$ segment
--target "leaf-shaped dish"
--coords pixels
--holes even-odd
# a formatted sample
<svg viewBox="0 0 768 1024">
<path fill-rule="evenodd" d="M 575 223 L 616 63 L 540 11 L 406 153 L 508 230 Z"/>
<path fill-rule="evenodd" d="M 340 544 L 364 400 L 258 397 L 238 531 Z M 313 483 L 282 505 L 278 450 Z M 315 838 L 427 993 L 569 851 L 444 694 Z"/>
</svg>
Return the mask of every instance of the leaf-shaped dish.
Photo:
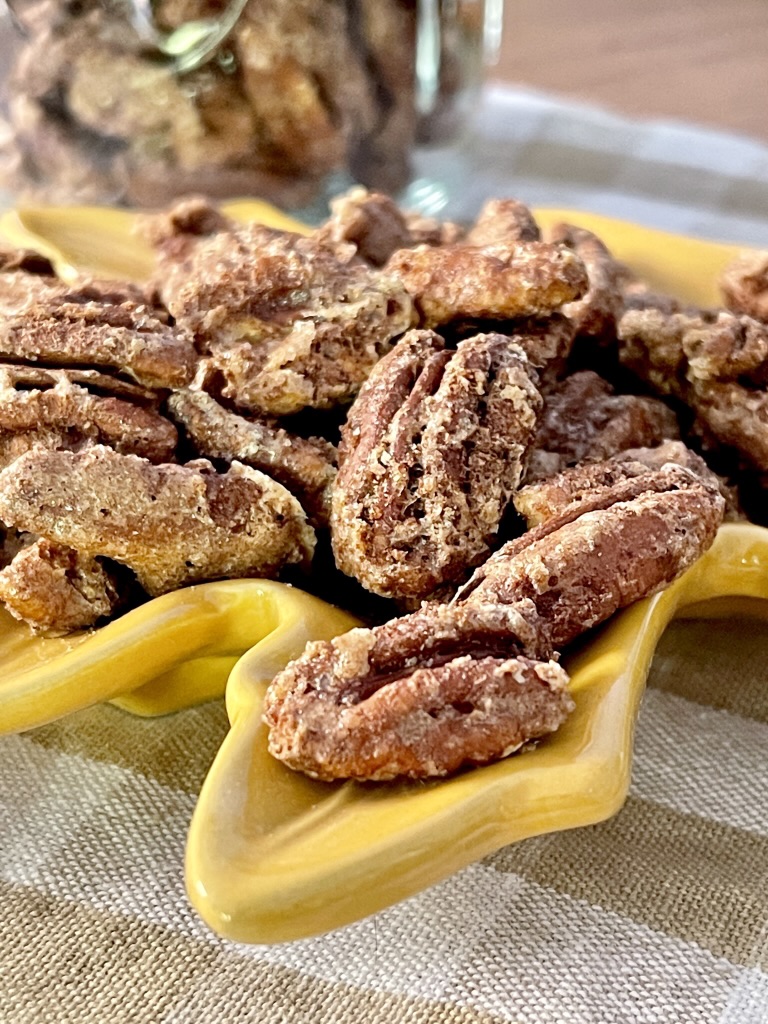
<svg viewBox="0 0 768 1024">
<path fill-rule="evenodd" d="M 703 614 L 702 600 L 724 598 L 718 614 L 727 613 L 737 597 L 768 598 L 768 530 L 739 524 L 723 528 L 712 551 L 664 594 L 626 610 L 568 660 L 577 710 L 559 734 L 523 755 L 440 782 L 376 786 L 319 784 L 287 769 L 267 755 L 259 712 L 265 684 L 311 637 L 332 636 L 354 621 L 297 591 L 280 596 L 280 585 L 246 581 L 211 584 L 158 599 L 84 640 L 13 642 L 0 649 L 0 664 L 14 667 L 29 690 L 16 695 L 15 728 L 52 718 L 145 680 L 154 680 L 121 702 L 147 714 L 188 704 L 187 681 L 198 696 L 212 696 L 237 653 L 227 638 L 258 644 L 234 668 L 226 691 L 232 727 L 207 780 L 192 822 L 187 853 L 187 880 L 190 897 L 208 923 L 222 934 L 245 941 L 280 941 L 324 931 L 366 915 L 416 891 L 506 843 L 535 834 L 591 823 L 608 817 L 622 805 L 628 784 L 634 722 L 652 653 L 668 621 L 681 612 Z M 13 242 L 43 249 L 65 275 L 79 268 L 103 275 L 143 280 L 151 268 L 151 253 L 133 236 L 134 216 L 121 211 L 28 209 L 8 213 L 0 222 L 0 232 Z M 691 240 L 597 216 L 567 211 L 538 211 L 539 221 L 573 220 L 598 232 L 614 251 L 654 287 L 699 304 L 717 303 L 716 275 L 740 247 Z M 305 230 L 262 203 L 238 203 L 227 208 L 234 218 Z M 56 658 L 73 658 L 67 672 L 51 671 Z M 174 637 L 178 659 L 169 663 L 165 637 Z M 0 685 L 0 724 L 10 706 Z M 204 594 L 206 607 L 196 607 L 197 593 Z"/>
<path fill-rule="evenodd" d="M 707 615 L 709 599 L 732 599 L 716 610 L 725 615 L 738 597 L 768 599 L 768 530 L 753 525 L 723 526 L 711 551 L 665 592 L 628 608 L 566 661 L 577 709 L 558 732 L 533 749 L 486 767 L 469 770 L 450 779 L 424 783 L 369 784 L 316 782 L 285 767 L 268 754 L 260 709 L 266 685 L 280 666 L 270 651 L 255 649 L 239 660 L 227 684 L 227 708 L 232 726 L 205 781 L 193 818 L 187 844 L 186 873 L 189 897 L 206 922 L 220 934 L 239 941 L 268 943 L 300 938 L 342 926 L 406 897 L 508 843 L 547 832 L 595 823 L 614 814 L 623 804 L 629 784 L 634 724 L 654 649 L 668 622 L 677 615 Z"/>
</svg>

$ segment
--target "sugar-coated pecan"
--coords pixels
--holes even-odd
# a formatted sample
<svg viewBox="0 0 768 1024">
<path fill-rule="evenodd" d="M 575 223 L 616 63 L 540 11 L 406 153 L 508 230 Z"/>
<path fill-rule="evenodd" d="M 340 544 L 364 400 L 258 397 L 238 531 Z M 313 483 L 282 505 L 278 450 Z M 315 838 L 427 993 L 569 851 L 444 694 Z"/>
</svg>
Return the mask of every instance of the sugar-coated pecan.
<svg viewBox="0 0 768 1024">
<path fill-rule="evenodd" d="M 669 314 L 657 309 L 627 310 L 619 325 L 619 353 L 622 363 L 662 394 L 673 395 L 691 408 L 696 416 L 695 431 L 704 435 L 710 442 L 736 449 L 745 460 L 761 471 L 768 471 L 768 326 L 747 316 L 736 316 L 727 312 L 693 315 L 678 313 Z"/>
<path fill-rule="evenodd" d="M 576 464 L 603 460 L 627 448 L 653 446 L 664 440 L 678 438 L 679 431 L 675 415 L 664 403 L 656 399 L 642 396 L 615 394 L 610 384 L 591 371 L 579 371 L 544 392 L 544 409 L 531 452 L 526 478 L 528 483 L 548 477 Z"/>
<path fill-rule="evenodd" d="M 768 250 L 743 252 L 724 269 L 720 277 L 720 286 L 726 306 L 736 314 L 745 314 L 758 320 L 768 321 Z"/>
<path fill-rule="evenodd" d="M 572 322 L 560 313 L 554 313 L 549 316 L 522 318 L 505 322 L 489 320 L 485 321 L 474 320 L 463 322 L 459 321 L 441 328 L 442 335 L 453 342 L 485 332 L 503 333 L 513 343 L 520 346 L 538 372 L 543 391 L 552 385 L 567 372 L 567 361 L 573 344 L 575 333 Z"/>
<path fill-rule="evenodd" d="M 482 565 L 456 596 L 453 602 L 513 603 L 529 598 L 534 603 L 548 640 L 556 650 L 568 644 L 584 631 L 600 623 L 621 608 L 665 586 L 696 561 L 711 544 L 723 516 L 724 502 L 714 485 L 681 466 L 665 465 L 662 469 L 621 480 L 621 471 L 615 486 L 596 489 L 596 496 L 568 503 L 565 511 L 503 546 Z"/>
<path fill-rule="evenodd" d="M 379 595 L 409 599 L 425 597 L 444 583 L 457 581 L 486 555 L 496 535 L 502 515 L 520 481 L 527 449 L 534 433 L 541 404 L 534 371 L 521 348 L 501 334 L 478 335 L 460 342 L 455 352 L 446 349 L 442 338 L 430 331 L 411 331 L 375 368 L 350 411 L 342 433 L 339 474 L 333 491 L 331 524 L 334 553 L 339 568 Z"/>
<path fill-rule="evenodd" d="M 170 465 L 156 466 L 135 456 L 122 455 L 101 445 L 79 453 L 39 450 L 26 453 L 0 473 L 0 519 L 8 525 L 44 536 L 87 555 L 108 557 L 131 568 L 149 595 L 160 594 L 186 584 L 214 578 L 273 574 L 285 564 L 306 561 L 314 548 L 314 535 L 298 502 L 282 485 L 256 470 L 234 463 L 226 474 L 218 474 L 203 460 L 186 466 Z"/>
<path fill-rule="evenodd" d="M 65 295 L 34 304 L 0 322 L 0 359 L 66 367 L 86 367 L 106 369 L 126 376 L 142 385 L 152 388 L 181 387 L 190 381 L 194 373 L 197 359 L 193 344 L 183 331 L 165 324 L 148 306 L 126 301 L 115 304 L 108 299 L 90 301 Z"/>
<path fill-rule="evenodd" d="M 225 380 L 224 395 L 246 410 L 275 415 L 294 413 L 306 407 L 327 408 L 352 398 L 377 361 L 413 322 L 412 302 L 400 283 L 354 259 L 355 247 L 346 244 L 333 247 L 311 238 L 254 225 L 230 228 L 200 237 L 200 233 L 178 240 L 184 224 L 170 238 L 157 232 L 161 295 L 179 324 L 189 329 Z"/>
<path fill-rule="evenodd" d="M 77 450 L 92 444 L 105 444 L 124 454 L 134 454 L 156 462 L 168 462 L 174 457 L 178 436 L 173 424 L 151 408 L 109 395 L 91 393 L 86 387 L 74 383 L 65 371 L 44 370 L 37 377 L 49 376 L 49 386 L 30 386 L 28 368 L 34 373 L 38 368 L 0 366 L 0 467 L 8 465 L 22 453 L 34 447 Z"/>
<path fill-rule="evenodd" d="M 589 284 L 583 262 L 567 247 L 538 242 L 521 242 L 495 251 L 462 244 L 433 247 L 420 246 L 395 252 L 384 270 L 401 281 L 414 301 L 424 327 L 432 327 L 463 319 L 508 319 L 549 314 L 582 294 Z"/>
<path fill-rule="evenodd" d="M 441 245 L 456 242 L 463 236 L 459 226 L 450 222 L 443 222 L 402 211 L 391 197 L 380 192 L 371 192 L 359 185 L 330 201 L 331 215 L 316 231 L 315 237 L 327 244 L 336 245 L 346 243 L 354 245 L 359 256 L 372 266 L 382 267 L 396 250 L 422 244 Z"/>
<path fill-rule="evenodd" d="M 583 297 L 565 306 L 562 311 L 573 320 L 579 336 L 597 339 L 612 340 L 615 333 L 616 325 L 623 311 L 624 299 L 622 289 L 626 276 L 625 268 L 617 262 L 602 241 L 593 232 L 565 223 L 561 223 L 554 226 L 547 236 L 549 241 L 564 244 L 573 250 L 583 261 L 588 273 L 589 287 Z"/>
<path fill-rule="evenodd" d="M 491 199 L 484 204 L 474 223 L 463 240 L 466 244 L 483 248 L 492 247 L 495 253 L 506 247 L 512 248 L 520 242 L 540 241 L 540 230 L 530 209 L 520 201 L 512 199 Z"/>
<path fill-rule="evenodd" d="M 560 515 L 573 505 L 599 500 L 623 482 L 662 468 L 670 463 L 683 467 L 714 487 L 718 488 L 725 498 L 730 489 L 709 468 L 704 460 L 680 441 L 667 441 L 654 448 L 636 448 L 623 451 L 604 461 L 585 463 L 565 469 L 552 476 L 524 486 L 514 496 L 515 509 L 525 518 L 529 530 Z"/>
<path fill-rule="evenodd" d="M 99 559 L 81 555 L 72 549 L 41 538 L 19 551 L 8 566 L 0 572 L 0 600 L 14 617 L 27 623 L 34 632 L 52 636 L 90 627 L 113 612 L 119 601 L 115 580 Z"/>
<path fill-rule="evenodd" d="M 432 606 L 372 629 L 356 629 L 330 642 L 313 643 L 271 683 L 264 702 L 264 719 L 270 728 L 269 748 L 273 755 L 293 767 L 321 779 L 347 778 L 385 780 L 400 776 L 419 778 L 449 774 L 466 764 L 480 764 L 506 756 L 525 743 L 555 731 L 573 707 L 565 672 L 542 650 L 530 601 L 518 606 Z"/>
<path fill-rule="evenodd" d="M 327 525 L 330 512 L 330 490 L 336 475 L 337 452 L 333 444 L 318 438 L 306 439 L 290 433 L 273 421 L 261 419 L 247 419 L 224 408 L 210 395 L 197 389 L 185 389 L 171 395 L 168 401 L 169 411 L 182 427 L 200 455 L 230 462 L 237 461 L 262 471 L 281 483 L 298 498 L 313 524 L 319 526 Z"/>
<path fill-rule="evenodd" d="M 85 278 L 73 282 L 59 279 L 50 260 L 34 250 L 5 248 L 0 245 L 0 315 L 9 316 L 17 313 L 28 307 L 53 300 L 75 302 L 104 301 L 118 304 L 125 301 L 141 304 L 148 300 L 142 288 L 131 283 Z"/>
<path fill-rule="evenodd" d="M 355 245 L 359 256 L 373 266 L 382 267 L 396 250 L 415 244 L 405 216 L 393 199 L 382 193 L 369 191 L 359 186 L 330 201 L 331 215 L 316 232 L 316 237 L 332 244 L 349 243 Z"/>
</svg>

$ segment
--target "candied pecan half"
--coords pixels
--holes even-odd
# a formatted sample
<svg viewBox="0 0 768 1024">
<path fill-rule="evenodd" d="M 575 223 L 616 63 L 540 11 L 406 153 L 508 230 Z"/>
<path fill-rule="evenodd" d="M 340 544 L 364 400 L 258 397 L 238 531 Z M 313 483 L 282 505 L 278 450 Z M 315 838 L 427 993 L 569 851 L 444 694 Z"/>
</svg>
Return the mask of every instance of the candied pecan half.
<svg viewBox="0 0 768 1024">
<path fill-rule="evenodd" d="M 582 298 L 563 307 L 563 312 L 574 321 L 577 335 L 597 339 L 612 340 L 615 334 L 616 325 L 624 309 L 624 298 L 622 289 L 626 278 L 626 271 L 623 265 L 617 262 L 602 241 L 591 231 L 565 223 L 554 225 L 547 235 L 549 241 L 566 245 L 580 257 L 587 270 L 589 286 Z"/>
<path fill-rule="evenodd" d="M 526 598 L 534 602 L 547 639 L 556 650 L 568 644 L 584 631 L 600 623 L 621 608 L 664 587 L 694 563 L 711 544 L 722 519 L 724 502 L 714 485 L 680 466 L 670 465 L 623 480 L 619 469 L 616 485 L 596 489 L 595 496 L 568 503 L 566 510 L 503 546 L 482 565 L 456 596 L 453 602 L 516 603 Z"/>
<path fill-rule="evenodd" d="M 412 331 L 376 366 L 351 409 L 342 432 L 339 474 L 333 491 L 331 523 L 333 549 L 338 567 L 378 595 L 411 599 L 425 597 L 442 584 L 457 580 L 485 557 L 497 533 L 503 513 L 519 483 L 541 405 L 535 374 L 522 349 L 500 334 L 478 335 L 460 342 L 455 352 L 446 350 L 442 338 L 430 331 Z"/>
<path fill-rule="evenodd" d="M 146 591 L 154 596 L 192 582 L 218 578 L 273 574 L 284 565 L 304 561 L 313 553 L 314 536 L 297 501 L 279 484 L 256 470 L 234 463 L 226 474 L 218 474 L 203 460 L 186 466 L 170 465 L 156 466 L 135 456 L 125 456 L 99 445 L 78 453 L 38 450 L 26 453 L 0 473 L 0 521 L 49 538 L 56 543 L 70 546 L 84 554 L 106 556 L 131 568 Z"/>
<path fill-rule="evenodd" d="M 148 306 L 127 301 L 116 304 L 106 301 L 70 301 L 68 295 L 39 302 L 0 322 L 0 359 L 67 367 L 103 368 L 122 374 L 150 388 L 182 387 L 192 379 L 197 359 L 193 344 L 183 331 L 165 324 Z"/>
<path fill-rule="evenodd" d="M 319 438 L 306 439 L 288 432 L 272 421 L 247 419 L 226 409 L 207 393 L 191 388 L 171 394 L 168 403 L 169 410 L 202 456 L 244 463 L 266 473 L 282 484 L 298 498 L 314 526 L 327 526 L 330 513 L 330 490 L 336 476 L 337 451 L 333 445 Z"/>
<path fill-rule="evenodd" d="M 63 634 L 90 627 L 113 612 L 119 601 L 114 579 L 98 559 L 81 555 L 70 548 L 40 538 L 17 553 L 10 564 L 0 572 L 0 600 L 14 617 L 27 623 L 34 632 L 50 636 Z"/>
<path fill-rule="evenodd" d="M 0 467 L 8 465 L 18 456 L 34 447 L 75 450 L 94 444 L 105 444 L 124 454 L 134 454 L 156 462 L 167 462 L 173 458 L 178 439 L 174 425 L 155 411 L 116 397 L 93 394 L 84 387 L 74 383 L 65 371 L 46 370 L 42 372 L 49 377 L 49 387 L 29 387 L 27 367 L 0 366 Z"/>
<path fill-rule="evenodd" d="M 768 250 L 760 251 L 745 251 L 735 258 L 722 272 L 719 282 L 725 304 L 734 313 L 747 315 L 761 321 L 768 321 Z"/>
<path fill-rule="evenodd" d="M 541 236 L 538 225 L 530 209 L 520 201 L 512 199 L 490 199 L 484 204 L 474 223 L 467 233 L 464 239 L 465 244 L 483 248 L 491 246 L 496 253 L 503 247 L 513 248 L 519 242 L 539 241 Z"/>
<path fill-rule="evenodd" d="M 331 215 L 316 231 L 315 236 L 326 244 L 350 243 L 356 246 L 357 254 L 369 264 L 382 267 L 396 250 L 415 244 L 404 214 L 392 198 L 379 192 L 370 192 L 366 189 L 358 186 L 330 201 Z"/>
<path fill-rule="evenodd" d="M 679 432 L 675 414 L 662 402 L 650 397 L 616 394 L 610 384 L 591 371 L 581 371 L 571 375 L 544 393 L 544 409 L 532 449 L 525 479 L 527 483 L 546 478 L 572 465 L 603 460 L 627 448 L 652 446 L 664 440 L 678 438 Z"/>
<path fill-rule="evenodd" d="M 696 416 L 695 430 L 718 444 L 733 448 L 762 472 L 768 469 L 768 325 L 746 316 L 739 317 L 727 312 L 695 315 L 680 313 L 668 314 L 660 309 L 627 310 L 618 326 L 619 354 L 621 362 L 660 393 L 673 395 L 691 408 Z"/>
<path fill-rule="evenodd" d="M 607 460 L 582 464 L 568 468 L 552 476 L 522 487 L 514 496 L 515 508 L 524 517 L 529 530 L 559 515 L 572 505 L 597 500 L 620 483 L 655 470 L 659 470 L 671 463 L 681 466 L 723 492 L 723 482 L 709 468 L 704 460 L 680 441 L 667 441 L 654 448 L 636 448 L 623 451 Z"/>
<path fill-rule="evenodd" d="M 225 380 L 224 395 L 246 410 L 275 415 L 292 414 L 306 407 L 327 408 L 352 398 L 377 361 L 413 322 L 412 300 L 398 282 L 354 260 L 354 247 L 347 245 L 332 247 L 312 238 L 253 225 L 241 227 L 232 226 L 183 247 L 183 257 L 177 261 L 166 241 L 159 244 L 160 293 L 177 322 L 191 331 Z"/>
<path fill-rule="evenodd" d="M 380 781 L 402 776 L 417 778 L 446 775 L 466 764 L 481 764 L 507 756 L 525 743 L 555 731 L 575 706 L 566 691 L 567 675 L 553 660 L 536 660 L 538 641 L 529 601 L 515 608 L 431 606 L 373 629 L 356 629 L 329 642 L 314 642 L 272 682 L 265 697 L 263 717 L 269 728 L 269 749 L 273 755 L 294 768 L 320 779 L 351 778 Z M 527 653 L 529 642 L 536 653 Z"/>
<path fill-rule="evenodd" d="M 396 252 L 385 267 L 386 272 L 401 281 L 414 301 L 424 327 L 432 327 L 462 319 L 508 319 L 549 314 L 582 294 L 589 284 L 583 262 L 567 247 L 538 242 L 520 242 L 498 253 L 463 244 L 437 247 L 420 246 Z"/>
</svg>

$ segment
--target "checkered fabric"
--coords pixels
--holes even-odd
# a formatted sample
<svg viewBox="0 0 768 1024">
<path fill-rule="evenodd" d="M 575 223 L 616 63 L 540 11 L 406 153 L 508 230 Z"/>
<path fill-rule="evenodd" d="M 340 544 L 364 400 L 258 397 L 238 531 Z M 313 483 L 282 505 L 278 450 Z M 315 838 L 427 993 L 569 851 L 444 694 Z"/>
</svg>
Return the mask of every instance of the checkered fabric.
<svg viewBox="0 0 768 1024">
<path fill-rule="evenodd" d="M 216 938 L 195 915 L 184 896 L 184 840 L 197 792 L 228 725 L 221 702 L 159 720 L 140 720 L 104 705 L 21 736 L 0 738 L 0 1024 L 493 1024 L 768 1024 L 768 623 L 742 620 L 674 624 L 659 649 L 638 729 L 631 794 L 624 809 L 609 823 L 527 841 L 507 848 L 396 907 L 327 936 L 277 946 L 247 947 Z M 637 125 L 585 108 L 567 108 L 541 97 L 496 88 L 481 112 L 479 126 L 487 159 L 463 152 L 471 173 L 462 201 L 474 206 L 481 195 L 516 193 L 539 205 L 580 207 L 677 230 L 768 246 L 768 149 L 748 141 L 671 125 Z"/>
</svg>

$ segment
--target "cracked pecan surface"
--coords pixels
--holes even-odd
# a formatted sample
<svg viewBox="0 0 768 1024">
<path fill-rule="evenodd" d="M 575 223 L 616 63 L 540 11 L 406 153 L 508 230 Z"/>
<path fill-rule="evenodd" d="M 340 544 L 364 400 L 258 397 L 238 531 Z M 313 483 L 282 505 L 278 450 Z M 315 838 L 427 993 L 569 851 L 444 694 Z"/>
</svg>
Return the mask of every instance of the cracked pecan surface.
<svg viewBox="0 0 768 1024">
<path fill-rule="evenodd" d="M 717 475 L 711 471 L 704 460 L 680 441 L 667 441 L 653 448 L 635 448 L 622 451 L 606 460 L 577 465 L 520 488 L 514 496 L 515 508 L 524 517 L 529 530 L 563 513 L 570 507 L 584 502 L 597 500 L 625 481 L 645 475 L 651 470 L 660 470 L 669 464 L 677 464 L 720 491 L 724 498 L 733 502 L 733 496 Z"/>
<path fill-rule="evenodd" d="M 549 314 L 582 294 L 589 284 L 583 262 L 567 247 L 532 241 L 502 246 L 496 251 L 459 243 L 436 247 L 420 246 L 395 252 L 385 267 L 386 272 L 400 281 L 413 299 L 424 327 L 433 327 L 463 319 L 510 319 Z"/>
<path fill-rule="evenodd" d="M 674 396 L 690 407 L 696 416 L 695 430 L 716 444 L 734 449 L 757 469 L 766 472 L 768 466 L 768 326 L 749 317 L 723 312 L 708 314 L 667 313 L 658 309 L 627 310 L 619 324 L 619 355 L 622 363 L 659 393 Z"/>
<path fill-rule="evenodd" d="M 313 643 L 272 682 L 265 699 L 264 718 L 270 728 L 269 747 L 272 754 L 297 769 L 321 779 L 350 778 L 385 780 L 401 776 L 419 778 L 449 774 L 465 764 L 481 764 L 504 755 L 557 729 L 572 708 L 565 672 L 541 649 L 530 602 L 518 607 L 470 607 L 432 606 L 372 629 L 356 629 L 330 642 Z"/>
<path fill-rule="evenodd" d="M 290 433 L 273 421 L 247 419 L 224 408 L 210 395 L 201 390 L 186 389 L 172 394 L 168 401 L 169 410 L 202 456 L 243 463 L 266 473 L 282 484 L 297 497 L 314 525 L 327 525 L 330 513 L 330 493 L 336 474 L 337 451 L 333 445 L 320 438 L 306 439 Z"/>
<path fill-rule="evenodd" d="M 154 465 L 135 456 L 123 455 L 101 445 L 78 453 L 38 450 L 26 453 L 0 473 L 0 518 L 5 524 L 34 533 L 88 555 L 109 557 L 131 568 L 146 591 L 153 596 L 193 582 L 224 577 L 250 576 L 273 573 L 283 565 L 308 560 L 314 547 L 314 535 L 299 504 L 285 488 L 262 473 L 234 462 L 226 474 L 217 474 L 205 460 L 186 465 Z"/>
<path fill-rule="evenodd" d="M 584 370 L 571 375 L 544 392 L 544 408 L 532 449 L 526 477 L 528 483 L 549 477 L 572 465 L 605 459 L 627 448 L 653 446 L 665 440 L 678 438 L 679 430 L 675 415 L 664 403 L 654 398 L 616 393 L 611 385 L 593 372 Z"/>
<path fill-rule="evenodd" d="M 88 386 L 94 381 L 85 374 L 76 375 L 80 383 L 75 383 L 66 371 L 9 366 L 0 366 L 0 468 L 8 465 L 17 457 L 33 447 L 78 450 L 92 444 L 106 444 L 123 454 L 134 454 L 156 462 L 166 462 L 174 458 L 178 437 L 174 425 L 154 410 L 121 397 L 91 392 Z M 100 375 L 96 374 L 97 382 L 102 383 Z"/>
<path fill-rule="evenodd" d="M 541 404 L 534 371 L 522 349 L 500 334 L 478 335 L 460 342 L 455 351 L 447 350 L 441 337 L 430 331 L 412 331 L 375 368 L 350 411 L 342 432 L 339 471 L 333 493 L 331 524 L 334 553 L 338 567 L 381 596 L 414 599 L 423 598 L 443 584 L 459 580 L 486 555 L 496 535 L 502 515 L 522 476 L 526 452 L 534 433 Z"/>
<path fill-rule="evenodd" d="M 455 602 L 515 603 L 527 598 L 534 603 L 547 639 L 557 650 L 625 606 L 665 586 L 696 561 L 711 544 L 723 516 L 724 502 L 715 485 L 679 465 L 669 465 L 623 480 L 619 470 L 616 485 L 596 489 L 595 495 L 583 494 L 583 500 L 568 503 L 566 510 L 503 546 L 484 563 L 455 597 Z"/>
<path fill-rule="evenodd" d="M 67 294 L 31 304 L 18 314 L 0 320 L 0 361 L 20 361 L 48 366 L 97 368 L 125 375 L 140 384 L 152 388 L 182 387 L 192 379 L 197 360 L 192 341 L 181 331 L 162 322 L 148 306 L 129 301 L 115 303 L 105 299 L 93 301 Z"/>
<path fill-rule="evenodd" d="M 287 415 L 308 407 L 326 408 L 352 399 L 376 362 L 413 323 L 412 302 L 399 282 L 355 260 L 353 245 L 330 246 L 314 239 L 253 225 L 191 235 L 178 219 L 170 234 L 155 227 L 154 239 L 158 249 L 160 293 L 177 322 L 189 330 L 225 380 L 223 395 L 245 410 L 273 415 Z"/>
</svg>

